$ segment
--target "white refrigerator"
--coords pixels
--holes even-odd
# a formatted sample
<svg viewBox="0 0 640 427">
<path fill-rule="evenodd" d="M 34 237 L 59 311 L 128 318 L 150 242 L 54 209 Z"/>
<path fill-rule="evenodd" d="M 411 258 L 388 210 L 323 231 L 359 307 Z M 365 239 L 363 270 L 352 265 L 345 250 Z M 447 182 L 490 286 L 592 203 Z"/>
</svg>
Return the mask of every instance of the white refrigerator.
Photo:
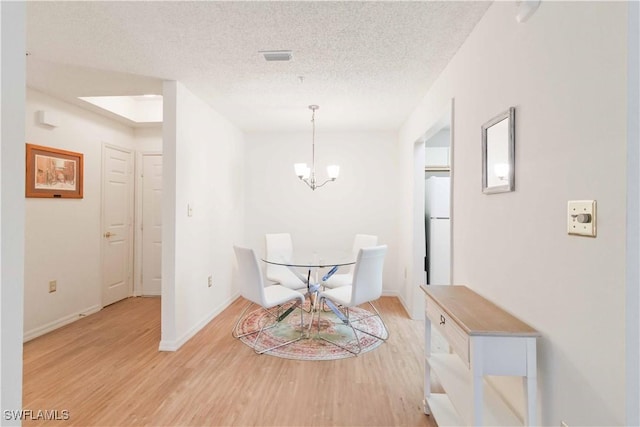
<svg viewBox="0 0 640 427">
<path fill-rule="evenodd" d="M 450 222 L 450 177 L 432 177 L 425 179 L 425 211 L 426 219 L 425 223 L 426 233 L 426 260 L 427 284 L 442 285 L 450 285 L 450 235 L 451 231 Z"/>
</svg>

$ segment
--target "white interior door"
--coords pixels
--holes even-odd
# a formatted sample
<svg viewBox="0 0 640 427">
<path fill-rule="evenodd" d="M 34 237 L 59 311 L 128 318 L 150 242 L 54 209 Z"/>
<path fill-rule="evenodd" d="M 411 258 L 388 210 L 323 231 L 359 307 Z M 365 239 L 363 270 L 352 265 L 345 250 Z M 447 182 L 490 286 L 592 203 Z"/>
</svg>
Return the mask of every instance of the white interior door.
<svg viewBox="0 0 640 427">
<path fill-rule="evenodd" d="M 133 217 L 133 156 L 131 150 L 107 145 L 103 145 L 103 187 L 102 210 L 103 225 L 102 254 L 102 301 L 103 307 L 130 296 L 132 292 L 132 279 L 133 253 L 132 249 L 133 237 L 132 221 Z"/>
<path fill-rule="evenodd" d="M 142 192 L 142 251 L 141 258 L 142 270 L 141 279 L 143 295 L 161 295 L 161 260 L 162 242 L 161 238 L 162 230 L 162 154 L 143 155 Z"/>
</svg>

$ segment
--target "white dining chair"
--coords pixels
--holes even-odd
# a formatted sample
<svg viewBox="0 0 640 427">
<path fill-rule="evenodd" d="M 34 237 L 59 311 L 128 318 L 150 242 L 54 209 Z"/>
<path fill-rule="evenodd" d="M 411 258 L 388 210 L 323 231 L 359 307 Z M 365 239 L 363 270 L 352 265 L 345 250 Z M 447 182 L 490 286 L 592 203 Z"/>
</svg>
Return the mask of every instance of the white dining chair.
<svg viewBox="0 0 640 427">
<path fill-rule="evenodd" d="M 352 284 L 322 291 L 318 294 L 320 306 L 327 303 L 340 311 L 339 319 L 345 324 L 351 327 L 356 341 L 356 350 L 345 344 L 336 342 L 320 334 L 320 321 L 318 321 L 317 337 L 357 355 L 361 350 L 360 340 L 356 330 L 386 342 L 389 336 L 389 332 L 379 312 L 372 303 L 382 295 L 382 277 L 384 258 L 387 251 L 387 245 L 381 245 L 360 249 L 354 269 Z M 369 331 L 355 326 L 358 322 L 372 316 L 377 316 L 381 321 L 383 328 L 382 336 L 376 335 Z M 363 317 L 354 318 L 350 315 L 349 308 L 356 307 L 367 302 L 374 312 Z"/>
<path fill-rule="evenodd" d="M 347 268 L 345 272 L 335 273 L 326 280 L 322 282 L 322 285 L 327 288 L 334 288 L 351 285 L 353 280 L 353 273 L 355 265 L 352 265 Z M 377 245 L 378 237 L 374 235 L 356 234 L 353 245 L 352 252 L 353 260 L 357 257 L 360 249 L 368 247 L 372 247 Z"/>
<path fill-rule="evenodd" d="M 286 262 L 291 262 L 293 257 L 293 247 L 291 235 L 288 233 L 269 233 L 265 235 L 265 244 L 266 248 L 265 252 L 267 260 Z M 277 265 L 267 263 L 266 268 L 266 278 L 270 281 L 274 282 L 290 289 L 299 290 L 306 289 L 308 285 L 287 266 Z"/>
<path fill-rule="evenodd" d="M 238 318 L 232 330 L 232 337 L 239 338 L 256 334 L 252 346 L 257 354 L 261 354 L 292 343 L 304 338 L 306 329 L 304 327 L 302 305 L 304 301 L 304 295 L 296 291 L 280 285 L 273 285 L 265 287 L 258 261 L 253 249 L 234 246 L 234 250 L 237 263 L 237 280 L 241 296 L 249 302 Z M 274 327 L 283 320 L 294 308 L 299 308 L 300 314 L 300 336 L 288 341 L 268 348 L 260 349 L 259 339 L 265 329 Z M 246 312 L 254 303 L 263 309 L 275 321 L 268 326 L 263 322 L 258 329 L 238 335 L 238 327 Z M 285 310 L 283 306 L 288 303 L 293 303 Z M 270 309 L 277 308 L 275 315 Z"/>
</svg>

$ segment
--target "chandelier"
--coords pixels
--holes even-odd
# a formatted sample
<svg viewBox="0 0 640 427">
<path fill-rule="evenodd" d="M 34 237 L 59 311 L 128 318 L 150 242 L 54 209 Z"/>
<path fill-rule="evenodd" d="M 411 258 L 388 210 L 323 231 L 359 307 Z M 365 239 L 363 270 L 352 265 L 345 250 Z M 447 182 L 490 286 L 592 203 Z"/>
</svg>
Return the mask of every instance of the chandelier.
<svg viewBox="0 0 640 427">
<path fill-rule="evenodd" d="M 298 163 L 294 164 L 295 172 L 299 179 L 308 185 L 313 190 L 322 186 L 331 181 L 335 181 L 339 175 L 339 165 L 331 165 L 327 166 L 327 171 L 328 179 L 320 184 L 317 184 L 315 173 L 315 112 L 319 109 L 319 105 L 311 105 L 308 107 L 312 112 L 312 164 L 310 169 L 306 163 Z"/>
</svg>

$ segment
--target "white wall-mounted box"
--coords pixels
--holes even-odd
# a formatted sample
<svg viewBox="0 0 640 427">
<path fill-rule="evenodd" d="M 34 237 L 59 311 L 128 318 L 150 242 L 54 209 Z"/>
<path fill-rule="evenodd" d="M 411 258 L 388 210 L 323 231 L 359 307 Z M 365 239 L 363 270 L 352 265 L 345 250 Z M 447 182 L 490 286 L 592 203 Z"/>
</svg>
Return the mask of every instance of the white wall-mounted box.
<svg viewBox="0 0 640 427">
<path fill-rule="evenodd" d="M 57 114 L 49 111 L 38 110 L 37 113 L 37 119 L 38 123 L 48 126 L 53 127 L 59 127 L 59 118 Z"/>
</svg>

